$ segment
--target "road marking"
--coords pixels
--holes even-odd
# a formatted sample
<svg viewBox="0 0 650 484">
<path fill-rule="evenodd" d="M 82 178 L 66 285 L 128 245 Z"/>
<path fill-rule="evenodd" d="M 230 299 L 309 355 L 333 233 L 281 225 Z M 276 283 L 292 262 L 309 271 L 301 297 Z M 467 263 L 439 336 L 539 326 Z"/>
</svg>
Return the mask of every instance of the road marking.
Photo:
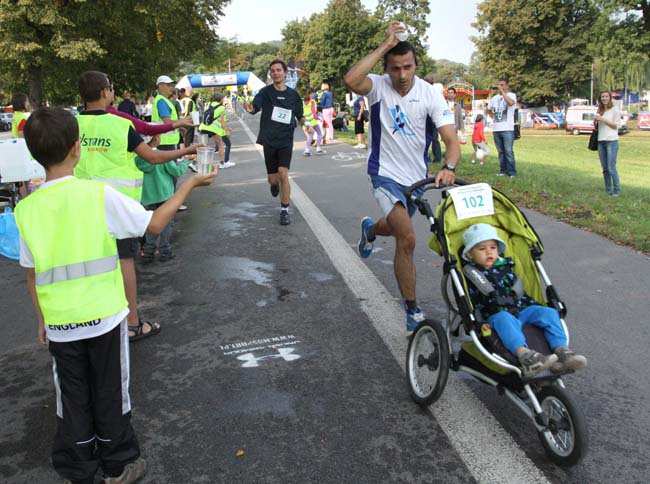
<svg viewBox="0 0 650 484">
<path fill-rule="evenodd" d="M 302 358 L 297 354 L 293 354 L 296 348 L 289 348 L 281 347 L 276 349 L 277 353 L 256 357 L 252 352 L 237 356 L 237 359 L 244 362 L 241 366 L 245 368 L 252 368 L 259 367 L 259 363 L 267 359 L 282 359 L 287 362 Z"/>
<path fill-rule="evenodd" d="M 549 484 L 545 476 L 526 455 L 490 412 L 474 394 L 467 384 L 452 372 L 442 397 L 430 408 L 436 420 L 447 436 L 470 472 L 479 483 L 518 484 L 525 482 Z M 327 219 L 293 180 L 292 185 L 292 200 L 298 209 L 349 288 L 358 299 L 362 308 L 404 372 L 407 344 L 404 331 L 405 317 L 403 309 Z M 255 137 L 250 129 L 240 120 L 251 141 L 255 144 Z M 529 425 L 531 432 L 535 431 L 532 421 Z M 262 148 L 258 145 L 258 150 L 263 157 Z"/>
</svg>

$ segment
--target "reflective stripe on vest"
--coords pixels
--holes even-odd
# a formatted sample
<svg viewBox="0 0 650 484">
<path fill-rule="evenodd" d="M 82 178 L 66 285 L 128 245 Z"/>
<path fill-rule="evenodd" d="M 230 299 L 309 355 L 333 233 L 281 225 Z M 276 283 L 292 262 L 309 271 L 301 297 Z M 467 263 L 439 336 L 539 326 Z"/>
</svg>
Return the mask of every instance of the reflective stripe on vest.
<svg viewBox="0 0 650 484">
<path fill-rule="evenodd" d="M 115 239 L 109 234 L 104 209 L 104 194 L 106 185 L 100 182 L 71 178 L 39 189 L 17 204 L 15 215 L 21 236 L 33 256 L 37 299 L 47 325 L 57 325 L 86 322 L 117 314 L 128 306 L 126 299 Z"/>
<path fill-rule="evenodd" d="M 41 286 L 58 282 L 71 280 L 101 274 L 115 270 L 118 266 L 118 256 L 114 255 L 99 259 L 55 267 L 44 272 L 39 273 L 35 275 L 35 282 L 37 286 Z"/>
<path fill-rule="evenodd" d="M 305 103 L 303 99 L 303 115 L 305 119 L 306 123 L 307 122 L 312 126 L 318 125 L 318 121 L 314 118 L 312 110 L 312 105 L 313 101 L 311 100 L 306 103 Z"/>
<path fill-rule="evenodd" d="M 158 111 L 158 103 L 161 99 L 168 105 L 170 112 L 170 117 L 171 121 L 178 120 L 178 114 L 174 105 L 165 97 L 159 94 L 155 98 L 152 107 L 152 122 L 157 122 L 162 123 L 163 121 Z M 174 130 L 174 131 L 160 135 L 160 145 L 178 145 L 180 140 L 178 130 Z"/>
<path fill-rule="evenodd" d="M 13 117 L 11 128 L 12 128 L 12 136 L 13 138 L 17 138 L 19 133 L 18 129 L 19 125 L 22 120 L 27 119 L 27 115 L 24 112 L 20 111 L 15 111 Z"/>
<path fill-rule="evenodd" d="M 128 143 L 129 129 L 133 127 L 131 122 L 123 118 L 110 114 L 100 115 L 81 115 L 77 116 L 80 131 L 81 157 L 74 170 L 74 174 L 79 178 L 103 181 L 117 190 L 135 200 L 140 201 L 142 192 L 143 174 L 136 166 L 134 153 L 128 153 Z"/>
</svg>

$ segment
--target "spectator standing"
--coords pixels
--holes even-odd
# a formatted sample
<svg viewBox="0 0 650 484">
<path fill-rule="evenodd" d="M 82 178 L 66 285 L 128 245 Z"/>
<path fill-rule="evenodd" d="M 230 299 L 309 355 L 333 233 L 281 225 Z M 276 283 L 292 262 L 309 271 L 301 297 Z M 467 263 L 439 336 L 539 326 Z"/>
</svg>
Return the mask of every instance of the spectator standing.
<svg viewBox="0 0 650 484">
<path fill-rule="evenodd" d="M 492 127 L 494 142 L 499 156 L 500 170 L 497 176 L 509 176 L 511 179 L 517 175 L 514 151 L 514 136 L 515 110 L 517 99 L 516 95 L 510 91 L 508 78 L 501 77 L 494 89 L 499 93 L 491 98 L 487 105 L 486 112 L 493 118 Z"/>
<path fill-rule="evenodd" d="M 80 76 L 79 83 L 80 95 L 86 106 L 86 110 L 77 117 L 81 138 L 94 141 L 81 144 L 81 158 L 73 171 L 78 178 L 91 179 L 102 181 L 112 186 L 118 191 L 140 203 L 141 197 L 143 174 L 135 165 L 134 154 L 138 155 L 147 161 L 154 164 L 163 163 L 196 152 L 196 147 L 173 151 L 153 151 L 136 131 L 130 121 L 106 112 L 106 109 L 114 99 L 113 87 L 107 75 L 96 71 L 87 71 Z M 137 303 L 137 282 L 134 259 L 139 249 L 138 239 L 134 237 L 119 240 L 117 244 L 126 297 L 129 304 L 128 327 L 130 340 L 134 341 L 158 333 L 160 329 L 160 324 L 139 320 Z M 103 149 L 99 150 L 99 143 Z"/>
<path fill-rule="evenodd" d="M 333 125 L 334 111 L 335 113 L 334 106 L 333 96 L 328 83 L 323 83 L 321 86 L 322 94 L 320 101 L 320 107 L 321 105 L 323 119 L 326 124 L 327 128 L 325 132 L 325 140 L 334 140 L 334 129 Z"/>
<path fill-rule="evenodd" d="M 367 149 L 365 137 L 365 124 L 368 120 L 368 113 L 364 96 L 357 95 L 353 104 L 354 128 L 358 143 L 353 147 L 359 149 Z"/>
<path fill-rule="evenodd" d="M 21 93 L 15 93 L 12 97 L 12 106 L 14 111 L 12 121 L 11 129 L 13 138 L 24 138 L 24 127 L 31 111 L 31 106 L 27 94 Z M 19 192 L 21 198 L 26 198 L 28 191 L 29 179 L 15 184 L 18 188 Z"/>
<path fill-rule="evenodd" d="M 308 88 L 305 93 L 303 100 L 304 132 L 307 137 L 306 146 L 304 152 L 304 156 L 310 156 L 311 154 L 310 150 L 314 135 L 317 134 L 316 147 L 317 145 L 316 154 L 325 154 L 326 152 L 321 148 L 323 135 L 319 123 L 319 117 L 316 106 L 316 102 L 312 98 L 314 89 Z"/>
<path fill-rule="evenodd" d="M 131 95 L 129 91 L 125 90 L 122 94 L 123 99 L 119 104 L 117 108 L 118 111 L 128 114 L 134 118 L 138 118 L 138 114 L 135 103 L 131 99 Z"/>
<path fill-rule="evenodd" d="M 149 96 L 146 103 L 143 108 L 142 119 L 146 122 L 152 122 L 153 97 Z"/>
<path fill-rule="evenodd" d="M 23 130 L 31 109 L 31 106 L 27 94 L 21 93 L 15 93 L 12 97 L 13 118 L 12 121 L 12 137 L 15 138 L 24 137 Z"/>
<path fill-rule="evenodd" d="M 464 134 L 464 129 L 463 108 L 462 103 L 457 101 L 456 100 L 457 93 L 455 87 L 449 87 L 447 90 L 447 94 L 446 98 L 448 103 L 449 108 L 454 114 L 454 118 L 455 126 L 459 139 L 463 140 Z"/>
<path fill-rule="evenodd" d="M 610 195 L 616 196 L 620 196 L 620 185 L 619 176 L 617 170 L 618 138 L 618 129 L 621 117 L 619 108 L 613 105 L 611 91 L 599 92 L 597 113 L 594 117 L 594 123 L 598 129 L 598 152 L 604 178 L 606 192 Z"/>
<path fill-rule="evenodd" d="M 135 161 L 138 168 L 144 173 L 141 203 L 146 210 L 152 211 L 157 209 L 174 195 L 174 177 L 179 178 L 185 171 L 191 160 L 185 160 L 178 164 L 174 160 L 161 164 L 152 164 L 136 155 Z M 167 262 L 175 257 L 171 245 L 171 238 L 173 226 L 173 215 L 169 221 L 160 233 L 147 232 L 144 237 L 143 253 L 141 259 L 144 264 L 153 262 L 156 249 L 159 253 L 159 262 Z M 155 135 L 149 144 L 152 148 L 156 147 L 159 141 L 159 135 Z"/>
<path fill-rule="evenodd" d="M 443 157 L 439 134 L 435 123 L 431 123 L 430 129 L 431 147 L 432 163 L 439 163 L 442 161 Z M 439 94 L 442 95 L 444 88 L 441 83 L 434 83 L 430 77 L 426 77 L 422 79 L 433 87 L 432 88 Z"/>
<path fill-rule="evenodd" d="M 262 111 L 257 143 L 264 147 L 264 156 L 271 195 L 276 198 L 280 194 L 281 209 L 280 216 L 280 225 L 290 225 L 289 207 L 290 203 L 290 185 L 289 172 L 293 149 L 293 138 L 297 119 L 302 126 L 304 121 L 302 100 L 297 92 L 286 85 L 287 65 L 282 59 L 274 59 L 269 65 L 269 71 L 272 83 L 262 88 L 254 98 L 252 104 L 247 103 L 244 107 L 248 113 L 253 114 Z"/>
<path fill-rule="evenodd" d="M 368 158 L 368 173 L 373 193 L 383 214 L 376 223 L 368 216 L 361 221 L 361 235 L 358 245 L 360 256 L 365 259 L 371 255 L 376 236 L 391 236 L 395 238 L 394 271 L 404 303 L 407 333 L 412 332 L 425 317 L 416 300 L 416 275 L 413 257 L 416 239 L 411 217 L 417 208 L 405 194 L 407 187 L 427 177 L 429 124 L 435 123 L 447 147 L 444 167 L 436 175 L 436 183 L 450 184 L 454 182 L 456 165 L 460 157 L 460 148 L 455 130 L 453 117 L 443 97 L 415 75 L 417 59 L 414 47 L 409 42 L 400 42 L 397 36 L 405 31 L 404 24 L 393 20 L 388 26 L 384 40 L 378 47 L 352 67 L 344 77 L 344 82 L 351 91 L 367 96 L 371 113 L 370 134 L 371 148 Z M 370 73 L 382 58 L 385 74 L 381 76 Z"/>
<path fill-rule="evenodd" d="M 56 399 L 57 428 L 51 455 L 52 464 L 65 483 L 92 483 L 100 466 L 103 471 L 105 484 L 137 482 L 146 472 L 146 462 L 141 458 L 138 442 L 131 424 L 131 416 L 129 347 L 126 339 L 128 306 L 118 260 L 115 238 L 139 236 L 147 230 L 155 232 L 163 228 L 177 207 L 195 186 L 209 184 L 217 174 L 193 177 L 165 207 L 153 213 L 145 211 L 140 204 L 103 183 L 74 178 L 73 171 L 81 155 L 79 124 L 71 114 L 60 108 L 41 108 L 34 113 L 25 128 L 26 141 L 31 153 L 46 170 L 46 180 L 40 189 L 16 207 L 16 219 L 21 235 L 21 265 L 27 269 L 28 287 L 36 315 L 39 342 L 48 346 L 52 356 Z"/>
<path fill-rule="evenodd" d="M 484 128 L 483 115 L 478 113 L 475 120 L 472 136 L 473 151 L 472 158 L 472 163 L 476 163 L 476 153 L 479 148 L 485 152 L 485 157 L 489 153 L 489 149 L 487 145 L 487 141 L 485 135 Z M 483 165 L 484 163 L 483 159 L 480 159 L 480 165 Z"/>
<path fill-rule="evenodd" d="M 204 120 L 199 126 L 199 133 L 206 134 L 213 139 L 220 158 L 219 168 L 228 168 L 236 165 L 229 161 L 231 143 L 229 138 L 230 130 L 226 124 L 226 107 L 224 104 L 226 98 L 224 94 L 220 92 L 214 92 L 211 100 L 204 113 Z"/>
</svg>

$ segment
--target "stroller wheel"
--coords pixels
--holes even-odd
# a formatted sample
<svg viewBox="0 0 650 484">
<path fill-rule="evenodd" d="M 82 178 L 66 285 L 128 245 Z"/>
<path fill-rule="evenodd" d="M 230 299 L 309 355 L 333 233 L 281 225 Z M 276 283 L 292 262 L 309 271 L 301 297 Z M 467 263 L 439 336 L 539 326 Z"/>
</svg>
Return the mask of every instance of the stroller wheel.
<svg viewBox="0 0 650 484">
<path fill-rule="evenodd" d="M 571 466 L 579 462 L 586 452 L 587 446 L 587 429 L 583 413 L 574 401 L 572 396 L 564 389 L 556 385 L 549 385 L 542 388 L 538 396 L 540 404 L 549 423 L 549 430 L 538 432 L 539 437 L 549 458 L 561 466 Z"/>
<path fill-rule="evenodd" d="M 418 405 L 429 405 L 437 400 L 442 393 L 446 384 L 449 370 L 449 347 L 446 332 L 440 322 L 427 319 L 418 325 L 409 342 L 407 353 L 406 372 L 412 398 Z"/>
</svg>

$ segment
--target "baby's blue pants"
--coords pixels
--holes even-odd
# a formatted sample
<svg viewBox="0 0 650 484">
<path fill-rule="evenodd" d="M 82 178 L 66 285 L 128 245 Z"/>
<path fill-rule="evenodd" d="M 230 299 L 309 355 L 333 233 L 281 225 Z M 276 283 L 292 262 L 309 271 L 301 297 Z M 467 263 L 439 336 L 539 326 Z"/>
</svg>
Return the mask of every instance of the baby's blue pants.
<svg viewBox="0 0 650 484">
<path fill-rule="evenodd" d="M 544 306 L 534 305 L 526 308 L 520 312 L 518 318 L 506 311 L 499 312 L 489 317 L 488 322 L 492 328 L 494 328 L 507 350 L 514 354 L 517 349 L 522 346 L 527 346 L 524 334 L 521 327 L 525 324 L 529 324 L 540 328 L 544 330 L 545 337 L 549 345 L 552 350 L 559 346 L 563 346 L 567 345 L 567 338 L 556 309 Z"/>
</svg>

